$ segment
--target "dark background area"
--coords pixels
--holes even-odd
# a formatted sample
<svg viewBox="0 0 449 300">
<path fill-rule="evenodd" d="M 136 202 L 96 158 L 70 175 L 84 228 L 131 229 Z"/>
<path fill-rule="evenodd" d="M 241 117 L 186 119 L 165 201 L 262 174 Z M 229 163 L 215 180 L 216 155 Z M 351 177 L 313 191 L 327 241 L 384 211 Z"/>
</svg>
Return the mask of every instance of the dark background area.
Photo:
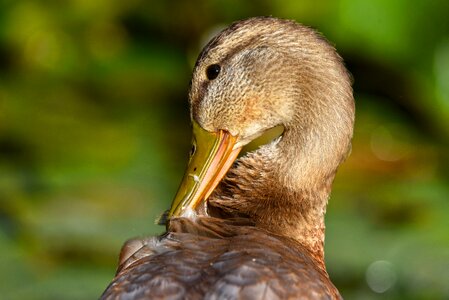
<svg viewBox="0 0 449 300">
<path fill-rule="evenodd" d="M 189 149 L 190 135 L 187 94 L 191 70 L 201 48 L 213 34 L 233 21 L 251 16 L 268 15 L 296 20 L 319 30 L 335 45 L 353 75 L 357 114 L 352 154 L 337 175 L 327 215 L 326 260 L 331 277 L 346 299 L 449 299 L 449 32 L 449 1 L 365 1 L 360 0 L 320 1 L 140 1 L 73 0 L 69 1 L 1 1 L 0 8 L 0 292 L 2 299 L 96 299 L 114 275 L 119 249 L 126 238 L 160 233 L 164 228 L 154 225 L 154 220 L 169 206 L 183 173 Z"/>
</svg>

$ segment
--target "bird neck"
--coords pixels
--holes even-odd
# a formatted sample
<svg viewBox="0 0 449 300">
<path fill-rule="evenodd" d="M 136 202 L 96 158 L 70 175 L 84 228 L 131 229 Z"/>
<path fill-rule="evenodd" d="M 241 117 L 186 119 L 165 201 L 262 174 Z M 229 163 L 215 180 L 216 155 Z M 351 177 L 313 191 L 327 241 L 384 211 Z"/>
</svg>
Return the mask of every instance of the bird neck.
<svg viewBox="0 0 449 300">
<path fill-rule="evenodd" d="M 212 216 L 227 217 L 248 217 L 259 227 L 279 235 L 294 239 L 308 249 L 313 257 L 324 266 L 324 214 L 330 189 L 330 179 L 321 184 L 315 183 L 309 186 L 299 187 L 297 181 L 301 181 L 301 177 L 294 181 L 295 176 L 290 174 L 294 168 L 297 174 L 304 171 L 292 165 L 286 165 L 287 160 L 280 161 L 276 159 L 275 152 L 281 150 L 273 145 L 264 147 L 253 153 L 239 159 L 209 199 L 209 211 Z M 303 174 L 299 176 L 306 176 L 312 179 L 311 174 Z M 219 211 L 218 216 L 216 207 Z"/>
<path fill-rule="evenodd" d="M 346 158 L 353 130 L 345 130 L 346 125 L 338 126 L 338 116 L 324 121 L 319 119 L 329 118 L 330 114 L 323 112 L 321 116 L 317 116 L 314 124 L 302 124 L 300 120 L 286 126 L 283 136 L 253 152 L 248 153 L 237 161 L 209 199 L 209 205 L 212 216 L 217 207 L 220 212 L 219 216 L 247 216 L 258 226 L 276 234 L 294 239 L 308 249 L 324 270 L 324 243 L 325 229 L 324 218 L 333 180 L 338 166 Z M 350 122 L 352 127 L 353 118 L 349 117 Z"/>
</svg>

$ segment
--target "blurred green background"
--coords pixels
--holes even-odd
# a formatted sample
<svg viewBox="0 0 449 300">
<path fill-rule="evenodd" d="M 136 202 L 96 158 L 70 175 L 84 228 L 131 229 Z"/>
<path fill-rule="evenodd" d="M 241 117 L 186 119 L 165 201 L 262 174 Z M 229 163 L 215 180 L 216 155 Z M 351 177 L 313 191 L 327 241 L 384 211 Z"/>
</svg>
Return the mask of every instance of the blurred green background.
<svg viewBox="0 0 449 300">
<path fill-rule="evenodd" d="M 449 299 L 449 1 L 382 0 L 298 1 L 155 1 L 129 0 L 4 1 L 0 5 L 0 292 L 1 299 L 97 299 L 113 276 L 120 247 L 130 237 L 160 233 L 164 228 L 154 225 L 154 220 L 171 202 L 186 163 L 190 140 L 187 93 L 191 70 L 202 45 L 217 31 L 233 21 L 251 16 L 268 15 L 293 19 L 316 28 L 335 44 L 353 75 L 357 113 L 352 155 L 338 173 L 327 214 L 326 259 L 331 277 L 346 299 Z"/>
</svg>

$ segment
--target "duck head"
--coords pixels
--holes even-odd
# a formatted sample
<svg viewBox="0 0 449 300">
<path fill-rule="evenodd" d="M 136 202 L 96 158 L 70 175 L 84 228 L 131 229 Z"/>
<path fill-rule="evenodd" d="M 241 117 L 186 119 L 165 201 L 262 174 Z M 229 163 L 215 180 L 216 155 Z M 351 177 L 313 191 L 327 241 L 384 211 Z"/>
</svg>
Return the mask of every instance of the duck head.
<svg viewBox="0 0 449 300">
<path fill-rule="evenodd" d="M 316 195 L 320 200 L 319 211 L 323 214 L 334 175 L 338 166 L 348 155 L 353 130 L 354 106 L 350 77 L 334 48 L 317 32 L 296 22 L 268 17 L 260 17 L 237 22 L 221 32 L 207 44 L 201 53 L 194 68 L 189 97 L 194 134 L 192 154 L 183 180 L 167 217 L 181 216 L 187 217 L 200 213 L 207 214 L 207 200 L 234 162 L 241 148 L 273 127 L 281 125 L 285 128 L 282 136 L 254 152 L 241 157 L 228 174 L 228 186 L 232 191 L 232 196 L 212 195 L 216 200 L 226 206 L 225 202 L 237 209 L 238 204 L 247 215 L 255 214 L 273 204 L 281 195 L 265 199 L 249 199 L 258 197 L 250 190 L 272 184 L 271 188 L 284 191 L 292 195 L 299 190 Z M 256 201 L 250 206 L 247 201 Z"/>
</svg>

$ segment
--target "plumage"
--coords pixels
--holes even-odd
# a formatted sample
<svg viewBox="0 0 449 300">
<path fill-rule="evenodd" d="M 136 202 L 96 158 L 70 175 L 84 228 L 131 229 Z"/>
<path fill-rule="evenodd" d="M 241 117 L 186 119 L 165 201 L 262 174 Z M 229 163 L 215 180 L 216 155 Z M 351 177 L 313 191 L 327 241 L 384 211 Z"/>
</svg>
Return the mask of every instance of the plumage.
<svg viewBox="0 0 449 300">
<path fill-rule="evenodd" d="M 167 215 L 167 232 L 161 236 L 128 241 L 122 249 L 117 275 L 103 294 L 102 299 L 341 299 L 340 294 L 330 280 L 324 264 L 324 215 L 336 170 L 349 153 L 354 121 L 354 105 L 350 77 L 334 48 L 320 35 L 313 30 L 295 22 L 268 17 L 260 17 L 236 22 L 213 38 L 200 54 L 194 69 L 189 97 L 194 134 L 194 147 L 192 156 L 181 186 Z M 240 148 L 279 124 L 285 128 L 283 134 L 271 142 L 235 160 Z"/>
<path fill-rule="evenodd" d="M 302 245 L 291 239 L 279 236 L 245 223 L 245 220 L 227 220 L 205 217 L 199 217 L 195 222 L 184 217 L 172 220 L 168 234 L 158 238 L 154 237 L 144 241 L 134 255 L 128 259 L 118 271 L 120 275 L 103 295 L 104 299 L 199 299 L 203 298 L 210 299 L 330 299 L 337 298 L 338 293 L 325 272 Z M 112 295 L 121 295 L 116 298 Z"/>
</svg>

